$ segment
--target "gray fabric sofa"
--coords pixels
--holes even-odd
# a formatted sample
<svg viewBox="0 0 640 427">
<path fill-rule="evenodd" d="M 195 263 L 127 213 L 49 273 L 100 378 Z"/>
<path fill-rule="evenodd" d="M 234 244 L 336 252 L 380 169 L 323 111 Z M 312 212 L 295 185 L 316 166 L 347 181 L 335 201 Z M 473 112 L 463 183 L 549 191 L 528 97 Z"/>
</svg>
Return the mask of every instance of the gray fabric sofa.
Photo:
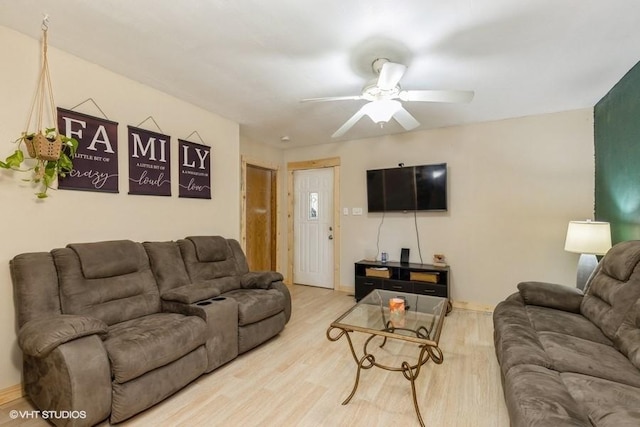
<svg viewBox="0 0 640 427">
<path fill-rule="evenodd" d="M 111 423 L 121 422 L 165 399 L 203 374 L 209 372 L 271 338 L 283 330 L 291 315 L 291 297 L 280 273 L 271 272 L 250 272 L 244 255 L 237 241 L 217 236 L 187 237 L 177 242 L 151 242 L 139 243 L 127 240 L 76 244 L 46 252 L 20 254 L 10 261 L 18 328 L 18 343 L 23 353 L 23 383 L 26 393 L 39 409 L 63 414 L 76 411 L 76 416 L 49 420 L 60 426 L 93 425 L 108 418 Z"/>
<path fill-rule="evenodd" d="M 601 261 L 588 282 L 584 293 L 574 287 L 538 282 L 523 282 L 517 285 L 519 292 L 512 295 L 498 305 L 494 312 L 494 337 L 496 354 L 500 365 L 505 398 L 512 426 L 590 426 L 603 427 L 640 426 L 640 241 L 627 241 L 615 245 Z"/>
</svg>

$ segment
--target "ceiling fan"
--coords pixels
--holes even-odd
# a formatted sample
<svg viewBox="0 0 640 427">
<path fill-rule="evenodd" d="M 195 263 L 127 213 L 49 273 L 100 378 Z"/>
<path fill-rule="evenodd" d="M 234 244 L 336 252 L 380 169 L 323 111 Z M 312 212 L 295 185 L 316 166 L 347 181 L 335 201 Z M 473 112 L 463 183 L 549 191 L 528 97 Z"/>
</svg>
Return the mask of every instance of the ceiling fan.
<svg viewBox="0 0 640 427">
<path fill-rule="evenodd" d="M 312 102 L 350 100 L 365 100 L 369 102 L 363 106 L 332 135 L 333 138 L 341 137 L 365 115 L 369 116 L 375 123 L 382 125 L 393 118 L 407 131 L 414 129 L 421 124 L 402 106 L 402 101 L 461 103 L 469 103 L 474 97 L 474 91 L 446 90 L 401 90 L 399 83 L 407 68 L 404 64 L 390 62 L 387 58 L 378 58 L 373 61 L 372 66 L 374 73 L 379 76 L 365 85 L 362 91 L 361 95 L 314 98 L 305 99 L 301 102 Z"/>
</svg>

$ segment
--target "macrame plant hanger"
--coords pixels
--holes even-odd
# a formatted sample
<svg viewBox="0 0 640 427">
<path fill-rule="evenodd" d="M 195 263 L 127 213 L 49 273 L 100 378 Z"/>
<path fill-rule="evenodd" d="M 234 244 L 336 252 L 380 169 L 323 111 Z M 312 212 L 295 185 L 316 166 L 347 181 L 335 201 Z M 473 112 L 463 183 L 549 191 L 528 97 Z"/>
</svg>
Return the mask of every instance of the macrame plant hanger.
<svg viewBox="0 0 640 427">
<path fill-rule="evenodd" d="M 54 101 L 49 69 L 47 54 L 47 46 L 48 17 L 46 14 L 42 23 L 43 40 L 42 55 L 42 65 L 36 90 L 23 134 L 23 138 L 27 148 L 28 155 L 33 158 L 39 161 L 57 160 L 60 156 L 62 145 L 62 141 L 57 129 L 56 118 L 56 109 Z M 46 114 L 50 115 L 48 117 L 53 123 L 49 128 L 43 128 L 43 123 Z M 32 121 L 35 117 L 35 131 L 30 132 Z"/>
</svg>

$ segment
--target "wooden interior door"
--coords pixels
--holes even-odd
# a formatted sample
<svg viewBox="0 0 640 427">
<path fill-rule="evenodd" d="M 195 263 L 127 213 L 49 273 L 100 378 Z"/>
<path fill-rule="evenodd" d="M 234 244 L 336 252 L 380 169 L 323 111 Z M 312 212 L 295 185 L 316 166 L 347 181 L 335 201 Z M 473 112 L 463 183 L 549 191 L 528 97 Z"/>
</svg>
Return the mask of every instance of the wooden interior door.
<svg viewBox="0 0 640 427">
<path fill-rule="evenodd" d="M 246 171 L 246 246 L 245 250 L 250 270 L 255 271 L 261 271 L 276 270 L 276 240 L 277 236 L 276 227 L 276 193 L 277 178 L 276 171 L 258 166 L 247 164 Z"/>
</svg>

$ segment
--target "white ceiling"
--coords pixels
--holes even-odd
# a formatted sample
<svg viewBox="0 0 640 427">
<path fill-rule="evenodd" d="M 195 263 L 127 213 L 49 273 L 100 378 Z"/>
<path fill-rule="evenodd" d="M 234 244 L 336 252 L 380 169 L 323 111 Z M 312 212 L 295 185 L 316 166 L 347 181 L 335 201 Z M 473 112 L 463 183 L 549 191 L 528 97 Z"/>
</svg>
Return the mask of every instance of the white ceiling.
<svg viewBox="0 0 640 427">
<path fill-rule="evenodd" d="M 240 123 L 241 134 L 248 139 L 281 147 L 331 142 L 331 134 L 359 109 L 364 101 L 347 101 L 327 103 L 299 103 L 304 98 L 359 94 L 364 83 L 373 77 L 369 63 L 381 56 L 410 66 L 401 82 L 403 89 L 475 89 L 475 99 L 469 104 L 405 103 L 405 107 L 422 123 L 417 130 L 581 108 L 593 106 L 640 58 L 640 2 L 636 0 L 267 0 L 0 0 L 0 24 L 39 39 L 41 18 L 45 12 L 50 18 L 49 41 L 51 45 Z M 403 131 L 393 120 L 383 130 L 365 117 L 341 139 L 353 139 Z M 279 139 L 288 135 L 292 141 L 286 144 Z"/>
</svg>

